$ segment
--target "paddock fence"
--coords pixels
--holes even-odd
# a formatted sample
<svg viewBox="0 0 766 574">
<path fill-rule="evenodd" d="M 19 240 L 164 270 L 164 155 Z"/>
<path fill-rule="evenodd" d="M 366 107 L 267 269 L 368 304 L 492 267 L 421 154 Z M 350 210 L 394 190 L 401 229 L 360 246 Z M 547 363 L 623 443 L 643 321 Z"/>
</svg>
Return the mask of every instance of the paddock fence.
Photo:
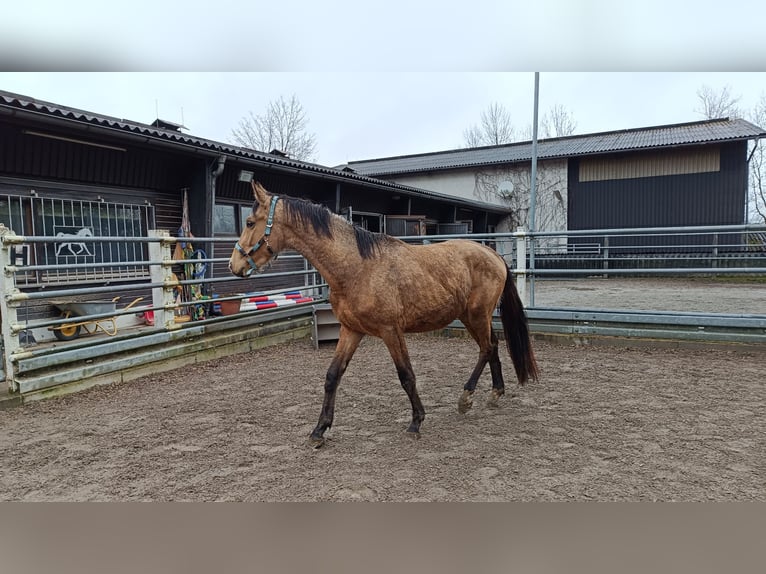
<svg viewBox="0 0 766 574">
<path fill-rule="evenodd" d="M 2 377 L 5 381 L 0 398 L 37 398 L 133 378 L 147 373 L 255 348 L 273 341 L 310 335 L 313 305 L 327 301 L 327 284 L 303 257 L 295 253 L 282 254 L 266 272 L 242 280 L 223 270 L 237 238 L 177 238 L 156 230 L 143 237 L 103 237 L 21 236 L 0 227 L 0 261 L 4 273 L 0 285 L 0 314 L 2 318 Z M 62 241 L 78 241 L 76 248 L 60 248 Z M 179 255 L 178 244 L 186 245 L 186 257 L 173 259 Z M 207 257 L 206 252 L 228 253 L 226 257 Z M 64 261 L 56 263 L 55 252 L 66 253 Z M 114 257 L 92 255 L 114 253 Z"/>
<path fill-rule="evenodd" d="M 688 342 L 765 344 L 766 340 L 766 225 L 732 225 L 724 226 L 669 227 L 529 232 L 523 229 L 510 234 L 478 234 L 462 236 L 486 243 L 500 253 L 513 270 L 533 333 L 588 342 L 598 337 L 611 337 Z M 599 301 L 589 306 L 580 302 L 567 305 L 537 304 L 536 287 L 549 289 L 558 282 L 583 281 L 594 277 L 603 279 L 616 278 L 664 278 L 726 281 L 727 289 L 741 293 L 741 306 L 734 311 L 720 311 L 712 299 L 700 308 L 661 310 L 646 300 L 641 308 L 630 308 L 621 302 L 612 308 Z M 432 242 L 456 238 L 452 236 L 428 236 L 425 241 Z M 405 239 L 411 242 L 423 242 L 424 237 L 410 236 Z M 657 293 L 657 297 L 673 297 L 672 288 L 670 292 Z M 451 327 L 461 327 L 460 322 L 454 322 Z"/>
<path fill-rule="evenodd" d="M 0 313 L 2 317 L 2 361 L 0 401 L 29 400 L 119 381 L 236 352 L 246 352 L 273 342 L 311 335 L 316 307 L 326 306 L 328 287 L 314 268 L 298 253 L 283 253 L 268 271 L 248 279 L 234 278 L 225 268 L 236 238 L 177 238 L 160 231 L 149 231 L 146 236 L 22 236 L 0 226 Z M 684 228 L 625 229 L 449 235 L 406 236 L 401 239 L 418 244 L 462 238 L 483 242 L 496 250 L 512 268 L 534 335 L 575 338 L 612 337 L 766 345 L 766 226 L 743 225 Z M 593 278 L 692 277 L 729 278 L 755 285 L 760 307 L 744 307 L 735 313 L 696 309 L 667 311 L 616 307 L 537 305 L 535 291 L 552 282 Z"/>
</svg>

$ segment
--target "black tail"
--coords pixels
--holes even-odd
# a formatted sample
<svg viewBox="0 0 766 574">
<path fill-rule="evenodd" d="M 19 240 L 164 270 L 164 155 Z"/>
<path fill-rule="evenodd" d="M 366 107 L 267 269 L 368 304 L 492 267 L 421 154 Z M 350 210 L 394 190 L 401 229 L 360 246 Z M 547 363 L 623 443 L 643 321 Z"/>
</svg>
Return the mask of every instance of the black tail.
<svg viewBox="0 0 766 574">
<path fill-rule="evenodd" d="M 530 378 L 534 380 L 538 379 L 538 369 L 529 334 L 528 322 L 521 299 L 516 288 L 512 271 L 508 269 L 505 284 L 500 303 L 500 312 L 506 344 L 514 366 L 519 383 L 523 385 Z"/>
</svg>

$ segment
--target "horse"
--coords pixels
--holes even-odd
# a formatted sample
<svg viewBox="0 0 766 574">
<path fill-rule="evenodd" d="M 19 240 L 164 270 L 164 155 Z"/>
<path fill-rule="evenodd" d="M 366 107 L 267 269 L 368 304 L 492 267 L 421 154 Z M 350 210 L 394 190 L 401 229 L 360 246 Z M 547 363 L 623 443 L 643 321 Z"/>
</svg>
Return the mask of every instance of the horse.
<svg viewBox="0 0 766 574">
<path fill-rule="evenodd" d="M 416 380 L 403 334 L 442 329 L 457 317 L 479 346 L 479 357 L 458 401 L 458 412 L 465 413 L 472 407 L 475 388 L 486 363 L 490 364 L 492 387 L 488 405 L 497 407 L 505 389 L 498 349 L 498 339 L 492 328 L 492 314 L 499 304 L 504 336 L 519 384 L 538 379 L 538 367 L 531 343 L 526 314 L 511 272 L 502 257 L 489 247 L 470 240 L 458 239 L 423 245 L 412 245 L 387 234 L 370 232 L 350 223 L 324 206 L 304 199 L 270 194 L 259 182 L 252 181 L 254 204 L 227 265 L 234 275 L 244 278 L 263 272 L 282 250 L 291 249 L 300 253 L 315 267 L 329 286 L 329 300 L 340 326 L 339 339 L 324 382 L 324 398 L 318 422 L 308 439 L 317 448 L 324 444 L 324 432 L 333 425 L 337 387 L 356 349 L 366 334 L 383 340 L 393 360 L 401 384 L 412 405 L 412 419 L 406 433 L 417 438 L 426 413 L 416 390 Z"/>
<path fill-rule="evenodd" d="M 87 245 L 81 241 L 73 241 L 73 240 L 92 237 L 93 235 L 92 231 L 87 228 L 81 228 L 74 234 L 62 232 L 57 233 L 56 237 L 60 239 L 69 240 L 58 243 L 55 253 L 56 257 L 61 257 L 62 251 L 67 250 L 70 255 L 78 256 L 81 255 L 91 256 L 93 255 L 88 249 Z"/>
</svg>

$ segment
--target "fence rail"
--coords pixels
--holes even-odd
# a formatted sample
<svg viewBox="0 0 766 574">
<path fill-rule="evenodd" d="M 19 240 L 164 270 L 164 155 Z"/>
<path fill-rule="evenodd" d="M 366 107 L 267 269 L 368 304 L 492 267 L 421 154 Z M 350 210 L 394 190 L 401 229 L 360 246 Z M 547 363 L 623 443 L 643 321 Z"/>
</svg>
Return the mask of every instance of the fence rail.
<svg viewBox="0 0 766 574">
<path fill-rule="evenodd" d="M 282 319 L 286 316 L 309 317 L 312 303 L 326 301 L 327 286 L 312 266 L 299 254 L 284 254 L 268 272 L 242 280 L 228 273 L 215 275 L 215 264 L 225 264 L 229 258 L 215 258 L 197 254 L 193 259 L 173 259 L 176 242 L 187 240 L 152 231 L 147 237 L 87 237 L 88 243 L 93 245 L 121 243 L 135 244 L 136 261 L 124 260 L 124 249 L 114 261 L 71 262 L 72 255 L 59 264 L 51 263 L 49 257 L 43 258 L 44 264 L 36 264 L 36 253 L 51 254 L 51 245 L 61 241 L 61 236 L 19 236 L 4 228 L 1 232 L 0 264 L 4 273 L 0 289 L 0 313 L 2 320 L 3 376 L 10 392 L 30 392 L 65 383 L 74 377 L 51 369 L 71 368 L 85 357 L 112 357 L 114 365 L 139 364 L 139 358 L 114 358 L 115 354 L 144 351 L 159 343 L 201 337 L 206 333 L 220 331 L 222 324 L 234 324 L 234 319 L 246 317 L 254 324 Z M 100 284 L 93 285 L 81 280 L 66 283 L 30 281 L 31 276 L 49 271 L 58 274 L 78 269 L 81 276 L 99 269 Z M 117 267 L 140 270 L 129 280 L 111 281 L 103 274 Z M 219 244 L 233 250 L 236 238 L 193 238 L 196 245 Z M 27 259 L 19 257 L 22 247 Z M 229 311 L 227 303 L 234 303 L 234 309 Z"/>
<path fill-rule="evenodd" d="M 659 228 L 529 232 L 522 230 L 509 234 L 465 236 L 494 246 L 513 270 L 521 298 L 525 305 L 531 328 L 535 333 L 581 337 L 612 337 L 665 339 L 683 341 L 746 343 L 766 344 L 766 314 L 747 312 L 729 314 L 701 310 L 694 312 L 668 312 L 649 309 L 606 308 L 602 301 L 594 307 L 557 308 L 538 305 L 535 298 L 535 280 L 567 279 L 580 281 L 587 277 L 675 277 L 679 278 L 729 276 L 760 278 L 763 283 L 763 298 L 766 298 L 766 225 L 738 225 Z M 428 237 L 424 241 L 447 240 L 455 236 Z M 407 241 L 421 243 L 424 237 L 408 236 Z"/>
<path fill-rule="evenodd" d="M 2 317 L 2 376 L 11 392 L 35 391 L 71 381 L 89 369 L 100 372 L 136 364 L 153 354 L 173 356 L 164 346 L 182 342 L 205 349 L 203 338 L 247 325 L 291 318 L 309 321 L 313 303 L 327 301 L 327 285 L 309 263 L 298 254 L 283 254 L 268 272 L 246 279 L 235 278 L 224 269 L 227 259 L 198 252 L 193 259 L 173 259 L 174 248 L 181 239 L 153 231 L 145 237 L 87 237 L 88 245 L 135 244 L 137 249 L 115 251 L 115 260 L 80 260 L 70 253 L 56 264 L 54 247 L 62 236 L 20 236 L 0 227 L 0 264 L 3 273 L 0 291 L 0 313 Z M 554 309 L 535 306 L 535 278 L 581 278 L 588 275 L 615 276 L 766 275 L 766 226 L 728 226 L 528 232 L 414 236 L 401 237 L 407 242 L 424 243 L 466 238 L 490 245 L 505 259 L 515 275 L 533 330 L 546 332 L 640 336 L 676 334 L 679 338 L 766 341 L 765 315 L 727 316 L 723 327 L 721 314 L 676 314 L 667 322 L 662 314 L 648 321 L 646 315 L 606 309 Z M 59 306 L 62 301 L 109 301 L 120 296 L 112 309 L 67 316 Z M 82 328 L 101 327 L 100 336 L 71 340 L 57 336 L 77 322 Z M 193 238 L 195 245 L 226 250 L 233 248 L 236 238 Z M 135 269 L 134 276 L 112 278 L 109 273 L 117 269 Z M 250 302 L 255 295 L 274 297 L 268 306 Z M 72 281 L 45 281 L 46 274 L 71 277 Z M 240 311 L 231 316 L 222 311 L 229 301 Z M 86 356 L 100 362 L 98 369 L 83 361 Z M 81 278 L 98 277 L 97 284 Z M 126 253 L 134 254 L 135 260 L 125 260 Z"/>
<path fill-rule="evenodd" d="M 591 275 L 649 276 L 732 275 L 753 275 L 766 274 L 766 225 L 743 225 L 599 229 L 587 230 L 529 231 L 522 229 L 512 233 L 427 236 L 408 236 L 401 239 L 414 243 L 443 241 L 459 237 L 473 239 L 493 246 L 505 258 L 516 274 L 525 304 L 534 308 L 534 282 L 537 277 L 575 278 Z"/>
</svg>

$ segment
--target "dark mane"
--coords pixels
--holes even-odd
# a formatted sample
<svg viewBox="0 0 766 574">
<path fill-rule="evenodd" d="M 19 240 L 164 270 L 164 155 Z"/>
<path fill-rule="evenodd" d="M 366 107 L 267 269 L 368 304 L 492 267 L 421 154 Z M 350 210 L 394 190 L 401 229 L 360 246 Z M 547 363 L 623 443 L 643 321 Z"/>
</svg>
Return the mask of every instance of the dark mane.
<svg viewBox="0 0 766 574">
<path fill-rule="evenodd" d="M 325 206 L 305 200 L 290 197 L 282 196 L 286 210 L 287 216 L 291 223 L 302 225 L 310 225 L 316 234 L 328 238 L 332 238 L 331 221 L 332 214 Z"/>
<path fill-rule="evenodd" d="M 392 238 L 384 234 L 371 232 L 354 225 L 353 228 L 359 253 L 365 259 L 369 259 L 375 256 L 379 252 L 382 245 L 390 240 Z"/>
<path fill-rule="evenodd" d="M 287 216 L 291 223 L 302 225 L 310 225 L 316 234 L 328 238 L 332 238 L 332 224 L 333 214 L 326 206 L 301 199 L 282 196 L 286 210 Z M 386 235 L 365 230 L 355 225 L 352 225 L 359 253 L 363 258 L 368 259 L 374 257 L 379 250 L 381 245 L 389 239 Z"/>
</svg>

